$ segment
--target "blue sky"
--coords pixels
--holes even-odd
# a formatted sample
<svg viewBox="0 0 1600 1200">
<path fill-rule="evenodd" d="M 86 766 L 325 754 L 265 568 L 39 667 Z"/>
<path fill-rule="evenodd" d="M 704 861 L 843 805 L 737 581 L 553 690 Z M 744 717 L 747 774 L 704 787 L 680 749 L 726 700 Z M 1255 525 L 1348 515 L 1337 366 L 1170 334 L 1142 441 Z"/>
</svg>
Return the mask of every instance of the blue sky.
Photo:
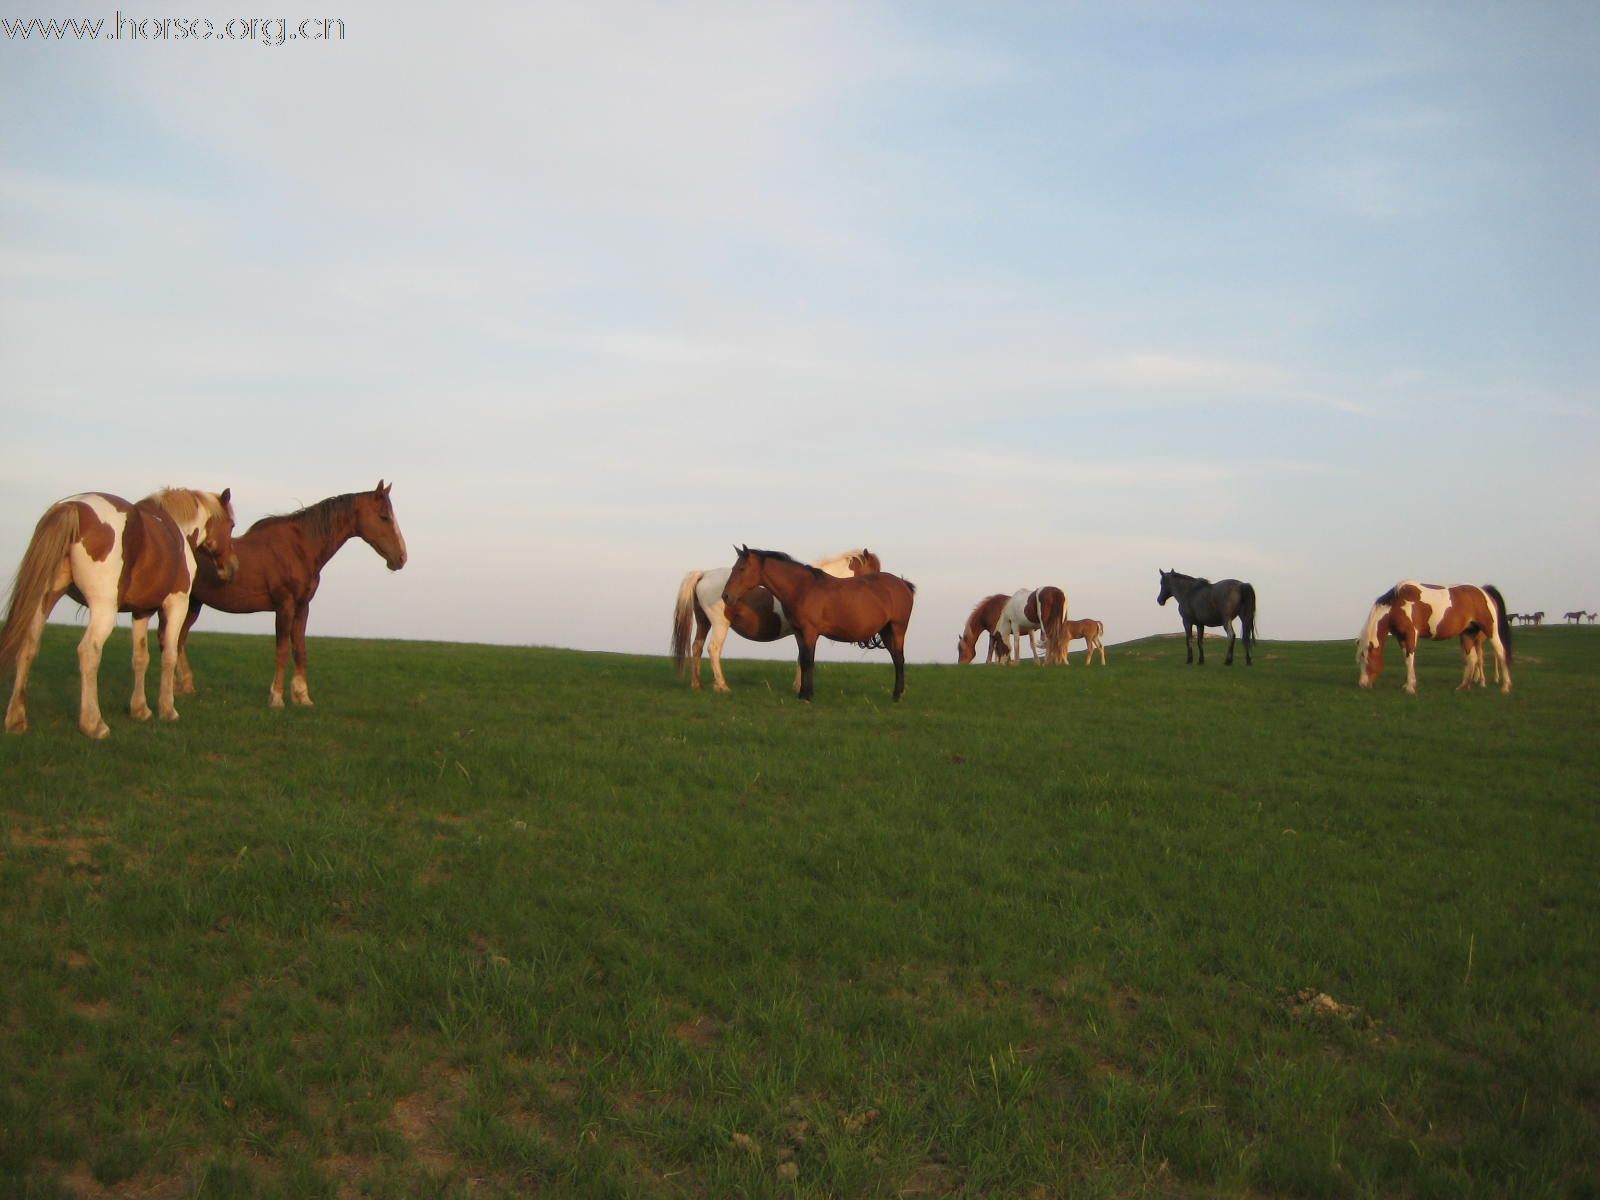
<svg viewBox="0 0 1600 1200">
<path fill-rule="evenodd" d="M 1256 583 L 1266 637 L 1353 637 L 1373 596 L 1401 577 L 1497 582 L 1514 609 L 1600 608 L 1595 531 L 1600 453 L 1600 12 L 1591 5 L 606 4 L 339 5 L 343 42 L 0 42 L 0 565 L 8 571 L 48 503 L 80 489 L 140 495 L 166 484 L 233 489 L 241 523 L 390 478 L 412 563 L 393 577 L 365 547 L 348 547 L 326 570 L 311 633 L 423 637 L 664 653 L 671 601 L 684 570 L 725 564 L 734 541 L 816 557 L 863 543 L 920 586 L 910 656 L 946 660 L 967 609 L 986 593 L 1056 583 L 1116 641 L 1177 626 L 1154 602 L 1159 566 Z M 208 615 L 201 628 L 260 630 L 269 620 Z M 116 13 L 44 4 L 10 16 Z"/>
</svg>

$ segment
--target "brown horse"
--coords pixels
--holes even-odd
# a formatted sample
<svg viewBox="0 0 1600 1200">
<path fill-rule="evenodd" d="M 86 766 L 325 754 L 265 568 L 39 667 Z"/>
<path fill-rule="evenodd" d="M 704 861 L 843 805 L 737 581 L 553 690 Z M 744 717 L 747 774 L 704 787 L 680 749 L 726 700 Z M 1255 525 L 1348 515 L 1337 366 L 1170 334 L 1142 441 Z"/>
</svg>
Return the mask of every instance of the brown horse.
<svg viewBox="0 0 1600 1200">
<path fill-rule="evenodd" d="M 682 675 L 691 664 L 690 680 L 693 690 L 701 689 L 700 657 L 710 634 L 709 651 L 715 692 L 729 692 L 721 667 L 721 649 L 730 630 L 752 641 L 769 642 L 789 636 L 795 631 L 770 593 L 766 588 L 755 588 L 738 603 L 729 607 L 720 599 L 728 576 L 728 568 L 689 571 L 681 582 L 672 618 L 671 648 L 677 672 Z M 860 547 L 811 564 L 839 579 L 881 572 L 879 555 Z M 798 669 L 794 688 L 799 689 L 800 682 Z"/>
<path fill-rule="evenodd" d="M 987 597 L 979 602 L 969 615 L 963 632 L 958 639 L 958 664 L 965 664 L 974 661 L 978 638 L 986 632 L 989 638 L 985 662 L 990 662 L 998 658 L 1003 662 L 1009 658 L 1009 650 L 1004 640 L 998 637 L 996 630 L 1001 614 L 1009 597 L 1004 592 Z"/>
<path fill-rule="evenodd" d="M 292 645 L 295 667 L 290 696 L 296 704 L 311 706 L 307 677 L 306 624 L 324 565 L 352 537 L 360 537 L 382 557 L 391 571 L 402 569 L 407 559 L 406 545 L 392 507 L 389 485 L 381 481 L 373 491 L 334 496 L 290 514 L 265 517 L 232 542 L 238 557 L 238 572 L 226 578 L 202 564 L 178 640 L 180 694 L 193 694 L 196 689 L 186 650 L 189 631 L 205 605 L 232 613 L 274 612 L 276 616 L 276 668 L 269 694 L 269 707 L 283 708 L 283 678 Z M 162 616 L 163 638 L 167 618 Z"/>
<path fill-rule="evenodd" d="M 1407 670 L 1406 693 L 1416 693 L 1415 653 L 1418 640 L 1460 638 L 1464 669 L 1459 691 L 1484 682 L 1482 642 L 1486 640 L 1495 653 L 1497 675 L 1503 693 L 1511 690 L 1511 631 L 1504 600 L 1493 585 L 1427 585 L 1406 579 L 1375 600 L 1358 641 L 1359 686 L 1370 689 L 1383 669 L 1384 645 L 1392 632 L 1404 650 Z"/>
<path fill-rule="evenodd" d="M 179 718 L 173 702 L 177 646 L 175 634 L 187 608 L 199 551 L 229 576 L 238 568 L 232 547 L 233 516 L 229 489 L 217 494 L 174 488 L 161 491 L 134 504 L 105 493 L 80 494 L 55 503 L 40 520 L 16 574 L 0 639 L 0 669 L 15 661 L 17 671 L 4 725 L 10 733 L 27 731 L 26 684 L 47 617 L 64 594 L 89 608 L 87 627 L 78 649 L 80 671 L 80 730 L 96 740 L 109 735 L 98 701 L 98 671 L 104 644 L 120 611 L 133 613 L 133 689 L 129 714 L 141 721 L 151 717 L 144 686 L 149 657 L 148 620 L 158 610 L 163 620 L 162 653 L 158 707 L 163 720 Z"/>
<path fill-rule="evenodd" d="M 1097 649 L 1103 666 L 1106 662 L 1103 641 L 1103 623 L 1094 619 L 1076 619 L 1063 621 L 1061 629 L 1061 650 L 1063 662 L 1068 661 L 1068 647 L 1073 639 L 1083 639 L 1086 643 L 1086 665 L 1092 661 Z"/>
<path fill-rule="evenodd" d="M 761 585 L 774 594 L 795 630 L 801 675 L 800 700 L 812 700 L 815 649 L 818 637 L 864 645 L 879 639 L 889 651 L 896 673 L 893 697 L 897 702 L 904 694 L 904 641 L 914 601 L 914 585 L 894 575 L 881 573 L 840 580 L 778 552 L 745 548 L 737 548 L 738 555 L 722 594 L 723 603 L 730 606 Z"/>
</svg>

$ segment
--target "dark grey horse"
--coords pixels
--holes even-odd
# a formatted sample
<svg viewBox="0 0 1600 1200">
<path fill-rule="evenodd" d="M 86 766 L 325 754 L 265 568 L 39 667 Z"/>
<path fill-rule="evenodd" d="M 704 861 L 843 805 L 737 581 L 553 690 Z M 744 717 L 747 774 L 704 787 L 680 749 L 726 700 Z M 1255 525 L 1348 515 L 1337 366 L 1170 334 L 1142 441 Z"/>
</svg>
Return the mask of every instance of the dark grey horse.
<svg viewBox="0 0 1600 1200">
<path fill-rule="evenodd" d="M 1174 571 L 1159 571 L 1161 585 L 1157 603 L 1163 606 L 1170 597 L 1176 600 L 1185 631 L 1187 662 L 1194 663 L 1194 649 L 1191 640 L 1191 629 L 1198 630 L 1199 664 L 1204 665 L 1204 630 L 1206 626 L 1226 628 L 1229 639 L 1225 665 L 1232 665 L 1235 639 L 1232 622 L 1236 617 L 1240 619 L 1247 665 L 1251 665 L 1252 645 L 1256 635 L 1255 624 L 1256 597 L 1253 585 L 1234 579 L 1227 579 L 1214 583 L 1208 580 L 1185 575 Z"/>
</svg>

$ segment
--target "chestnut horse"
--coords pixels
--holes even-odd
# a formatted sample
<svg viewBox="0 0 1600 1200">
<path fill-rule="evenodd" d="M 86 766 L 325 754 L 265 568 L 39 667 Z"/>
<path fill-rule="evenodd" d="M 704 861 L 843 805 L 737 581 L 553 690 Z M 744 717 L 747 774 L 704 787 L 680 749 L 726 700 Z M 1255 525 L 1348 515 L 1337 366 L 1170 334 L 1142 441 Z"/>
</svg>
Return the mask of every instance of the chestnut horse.
<svg viewBox="0 0 1600 1200">
<path fill-rule="evenodd" d="M 1067 619 L 1068 603 L 1066 592 L 1058 587 L 1048 586 L 1036 590 L 1020 589 L 1006 601 L 997 625 L 997 634 L 1002 640 L 1011 639 L 1011 664 L 1020 662 L 1021 637 L 1025 634 L 1028 638 L 1031 658 L 1038 663 L 1038 654 L 1033 632 L 1040 631 L 1045 641 L 1045 663 L 1063 663 L 1065 646 L 1061 641 L 1061 624 Z"/>
<path fill-rule="evenodd" d="M 842 580 L 776 551 L 751 550 L 748 546 L 737 548 L 738 555 L 722 594 L 725 605 L 733 605 L 757 586 L 764 586 L 775 596 L 795 630 L 801 679 L 798 697 L 806 702 L 812 700 L 815 648 L 819 637 L 866 646 L 880 638 L 895 666 L 894 700 L 900 700 L 905 690 L 904 643 L 914 601 L 915 585 L 894 575 L 878 573 Z"/>
<path fill-rule="evenodd" d="M 730 629 L 751 641 L 770 642 L 792 635 L 795 630 L 767 588 L 754 589 L 733 606 L 725 605 L 722 596 L 730 568 L 689 571 L 681 582 L 672 618 L 671 646 L 676 669 L 681 676 L 692 657 L 691 688 L 701 689 L 700 657 L 710 631 L 710 656 L 715 692 L 729 692 L 721 667 L 721 649 Z M 881 571 L 879 556 L 861 547 L 812 564 L 839 579 L 871 574 Z M 796 690 L 801 685 L 797 669 Z M 694 635 L 691 649 L 691 628 Z"/>
<path fill-rule="evenodd" d="M 1375 600 L 1358 641 L 1359 686 L 1370 689 L 1383 669 L 1384 644 L 1392 632 L 1405 653 L 1407 672 L 1405 691 L 1413 695 L 1416 690 L 1415 654 L 1419 638 L 1439 640 L 1460 636 L 1464 668 L 1459 691 L 1484 682 L 1481 642 L 1486 640 L 1495 653 L 1497 673 L 1503 693 L 1511 690 L 1511 631 L 1504 600 L 1493 585 L 1427 585 L 1406 579 Z"/>
<path fill-rule="evenodd" d="M 971 663 L 975 657 L 977 640 L 984 633 L 988 633 L 989 637 L 985 662 L 990 662 L 998 658 L 1003 662 L 1009 658 L 1009 649 L 996 631 L 1001 614 L 1009 597 L 1002 592 L 982 599 L 970 613 L 962 634 L 958 638 L 958 664 Z"/>
<path fill-rule="evenodd" d="M 186 650 L 189 632 L 205 605 L 230 613 L 274 612 L 276 616 L 276 669 L 269 692 L 269 707 L 283 708 L 283 679 L 292 647 L 294 662 L 291 696 L 294 703 L 309 706 L 313 703 L 309 694 L 305 635 L 310 603 L 315 596 L 323 567 L 350 538 L 359 537 L 384 559 L 390 571 L 399 571 L 407 561 L 406 545 L 390 500 L 391 485 L 380 481 L 374 490 L 334 496 L 292 513 L 261 518 L 233 542 L 239 571 L 226 579 L 202 562 L 178 641 L 179 694 L 194 694 L 196 689 Z"/>
<path fill-rule="evenodd" d="M 1063 621 L 1061 636 L 1063 661 L 1068 661 L 1068 649 L 1072 640 L 1081 639 L 1086 642 L 1086 665 L 1092 661 L 1097 649 L 1103 666 L 1106 662 L 1103 641 L 1103 623 L 1094 619 L 1079 619 Z"/>
<path fill-rule="evenodd" d="M 219 494 L 170 487 L 134 504 L 105 492 L 74 495 L 56 503 L 40 519 L 16 574 L 0 639 L 0 670 L 15 661 L 15 680 L 4 723 L 8 732 L 26 732 L 26 683 L 48 615 L 64 594 L 89 608 L 88 625 L 77 649 L 80 669 L 80 730 L 98 740 L 110 734 L 98 704 L 98 672 L 104 645 L 119 612 L 133 613 L 133 691 L 128 711 L 137 721 L 150 719 L 144 681 L 149 659 L 148 620 L 158 610 L 164 618 L 158 708 L 163 720 L 179 718 L 173 702 L 178 629 L 188 605 L 196 568 L 196 552 L 215 563 L 222 574 L 231 576 L 238 566 L 232 547 L 233 512 L 228 488 Z"/>
</svg>

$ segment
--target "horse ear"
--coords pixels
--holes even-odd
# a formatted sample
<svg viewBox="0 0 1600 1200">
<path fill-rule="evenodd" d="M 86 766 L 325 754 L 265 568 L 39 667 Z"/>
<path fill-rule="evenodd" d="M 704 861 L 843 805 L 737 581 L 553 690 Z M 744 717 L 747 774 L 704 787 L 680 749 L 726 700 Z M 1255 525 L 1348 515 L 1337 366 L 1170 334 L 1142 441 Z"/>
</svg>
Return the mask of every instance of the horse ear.
<svg viewBox="0 0 1600 1200">
<path fill-rule="evenodd" d="M 385 482 L 381 477 L 377 485 L 374 490 L 375 495 L 383 496 L 388 495 L 389 487 L 393 485 L 386 486 Z"/>
<path fill-rule="evenodd" d="M 231 488 L 225 488 L 219 496 L 219 500 L 222 505 L 226 506 L 230 503 L 231 495 Z"/>
</svg>

